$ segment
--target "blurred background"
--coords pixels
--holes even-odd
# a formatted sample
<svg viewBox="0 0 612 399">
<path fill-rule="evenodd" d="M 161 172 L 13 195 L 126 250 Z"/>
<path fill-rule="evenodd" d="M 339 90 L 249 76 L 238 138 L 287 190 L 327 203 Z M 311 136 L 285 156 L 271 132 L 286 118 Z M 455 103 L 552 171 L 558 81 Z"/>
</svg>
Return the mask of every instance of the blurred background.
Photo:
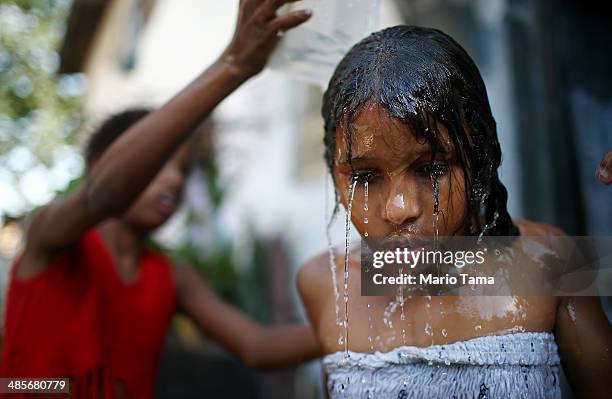
<svg viewBox="0 0 612 399">
<path fill-rule="evenodd" d="M 187 0 L 0 0 L 0 313 L 1 317 L 10 263 L 19 250 L 28 213 L 79 183 L 84 165 L 80 150 L 90 131 L 109 115 L 130 107 L 159 106 L 214 61 L 230 40 L 237 12 L 237 1 Z M 612 190 L 595 180 L 594 170 L 612 144 L 612 58 L 609 47 L 612 42 L 612 15 L 599 2 L 570 0 L 381 0 L 376 24 L 379 28 L 404 23 L 440 28 L 461 43 L 475 59 L 486 83 L 504 155 L 500 176 L 508 188 L 510 215 L 558 225 L 570 235 L 612 235 Z M 221 104 L 203 128 L 214 133 L 202 145 L 199 167 L 192 174 L 182 209 L 157 236 L 158 243 L 183 263 L 192 264 L 210 280 L 215 290 L 259 320 L 274 323 L 304 319 L 294 282 L 299 265 L 326 248 L 325 225 L 333 195 L 323 161 L 323 128 L 320 110 L 323 88 L 278 71 L 266 70 Z M 157 383 L 157 397 L 201 397 L 206 395 L 278 398 L 322 398 L 321 370 L 317 362 L 291 370 L 262 374 L 248 371 L 199 334 L 187 320 L 177 317 L 168 338 Z M 341 243 L 344 233 L 342 223 L 336 223 L 332 232 L 334 243 Z"/>
</svg>

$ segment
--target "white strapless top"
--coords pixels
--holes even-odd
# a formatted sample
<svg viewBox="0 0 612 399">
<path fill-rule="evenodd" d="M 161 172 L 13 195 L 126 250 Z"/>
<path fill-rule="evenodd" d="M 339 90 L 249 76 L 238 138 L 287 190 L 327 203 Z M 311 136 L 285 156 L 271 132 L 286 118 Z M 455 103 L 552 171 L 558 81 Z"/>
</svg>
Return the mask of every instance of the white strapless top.
<svg viewBox="0 0 612 399">
<path fill-rule="evenodd" d="M 364 353 L 348 351 L 348 358 L 344 352 L 338 352 L 325 356 L 322 361 L 327 377 L 327 387 L 330 398 L 373 398 L 378 399 L 441 398 L 560 398 L 559 369 L 560 360 L 553 334 L 546 332 L 524 332 L 504 335 L 479 337 L 446 345 L 435 345 L 426 347 L 402 346 L 387 352 Z"/>
</svg>

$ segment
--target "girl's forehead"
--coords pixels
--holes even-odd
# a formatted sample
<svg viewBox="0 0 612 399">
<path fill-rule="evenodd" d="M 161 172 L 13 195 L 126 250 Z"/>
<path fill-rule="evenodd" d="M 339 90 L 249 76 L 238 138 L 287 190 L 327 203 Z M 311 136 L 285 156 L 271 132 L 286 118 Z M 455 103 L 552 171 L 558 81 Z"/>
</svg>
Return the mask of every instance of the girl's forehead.
<svg viewBox="0 0 612 399">
<path fill-rule="evenodd" d="M 374 104 L 365 104 L 358 113 L 351 118 L 346 118 L 337 130 L 337 156 L 349 151 L 348 144 L 350 136 L 352 158 L 364 152 L 371 152 L 378 149 L 386 149 L 404 153 L 429 151 L 431 147 L 430 143 L 425 137 L 424 132 L 417 132 L 410 125 L 392 116 L 384 107 Z M 441 122 L 434 121 L 432 128 L 440 145 L 439 150 L 450 152 L 453 146 L 448 130 Z"/>
</svg>

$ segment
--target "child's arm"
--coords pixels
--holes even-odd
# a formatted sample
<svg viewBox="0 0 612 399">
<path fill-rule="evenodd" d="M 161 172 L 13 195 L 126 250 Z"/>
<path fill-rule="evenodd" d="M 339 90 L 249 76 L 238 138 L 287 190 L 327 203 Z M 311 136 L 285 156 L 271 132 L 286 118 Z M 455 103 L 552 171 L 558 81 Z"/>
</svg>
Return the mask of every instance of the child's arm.
<svg viewBox="0 0 612 399">
<path fill-rule="evenodd" d="M 177 148 L 191 135 L 197 125 L 227 96 L 249 78 L 261 71 L 279 38 L 279 32 L 290 29 L 306 21 L 310 16 L 310 12 L 300 11 L 278 17 L 275 12 L 282 4 L 296 0 L 242 0 L 236 30 L 231 43 L 217 61 L 165 105 L 136 124 L 112 144 L 96 163 L 80 189 L 40 209 L 35 215 L 30 226 L 25 249 L 18 272 L 19 277 L 30 276 L 42 270 L 58 252 L 76 242 L 86 230 L 108 218 L 124 213 L 148 185 Z"/>
<path fill-rule="evenodd" d="M 320 349 L 312 329 L 307 325 L 290 325 L 274 327 L 264 326 L 251 319 L 242 312 L 221 300 L 207 285 L 200 275 L 190 267 L 174 267 L 174 274 L 177 290 L 177 296 L 179 308 L 194 321 L 205 335 L 216 341 L 250 367 L 261 369 L 271 369 L 292 366 L 320 356 Z"/>
<path fill-rule="evenodd" d="M 563 365 L 574 392 L 578 397 L 591 398 L 608 398 L 612 389 L 612 329 L 601 307 L 599 297 L 563 297 L 559 302 L 557 313 L 555 329 L 556 340 L 559 346 Z"/>
</svg>

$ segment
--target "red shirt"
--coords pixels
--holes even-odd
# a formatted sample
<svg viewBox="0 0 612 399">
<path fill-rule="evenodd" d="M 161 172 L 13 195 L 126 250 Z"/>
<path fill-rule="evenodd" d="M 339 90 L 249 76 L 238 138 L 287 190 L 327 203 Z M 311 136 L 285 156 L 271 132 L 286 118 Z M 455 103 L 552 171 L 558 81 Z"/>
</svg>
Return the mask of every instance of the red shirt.
<svg viewBox="0 0 612 399">
<path fill-rule="evenodd" d="M 124 398 L 151 398 L 160 352 L 175 306 L 175 296 L 171 265 L 163 255 L 149 250 L 141 256 L 137 280 L 125 284 L 119 277 L 110 255 L 98 233 L 93 229 L 86 233 L 74 248 L 39 274 L 27 280 L 16 280 L 14 266 L 8 293 L 2 359 L 0 363 L 0 377 L 69 377 L 71 381 L 71 398 L 113 398 L 119 386 Z M 11 394 L 7 398 L 17 397 Z"/>
</svg>

